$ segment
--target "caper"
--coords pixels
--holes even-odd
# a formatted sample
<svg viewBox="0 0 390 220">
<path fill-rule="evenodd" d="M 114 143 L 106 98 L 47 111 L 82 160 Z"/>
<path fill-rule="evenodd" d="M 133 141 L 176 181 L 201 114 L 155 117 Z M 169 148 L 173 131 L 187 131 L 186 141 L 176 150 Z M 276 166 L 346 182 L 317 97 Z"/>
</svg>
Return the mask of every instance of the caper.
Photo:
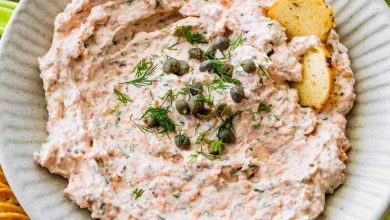
<svg viewBox="0 0 390 220">
<path fill-rule="evenodd" d="M 144 122 L 148 128 L 153 128 L 159 126 L 158 120 L 157 122 L 151 115 L 146 115 L 143 119 Z"/>
<path fill-rule="evenodd" d="M 223 64 L 220 69 L 220 73 L 231 77 L 233 74 L 234 66 L 230 64 Z"/>
<path fill-rule="evenodd" d="M 222 152 L 224 148 L 223 142 L 219 140 L 215 140 L 217 141 L 214 141 L 210 143 L 208 148 L 208 152 L 213 155 L 220 155 Z"/>
<path fill-rule="evenodd" d="M 186 135 L 182 134 L 177 134 L 176 136 L 175 134 L 174 141 L 177 147 L 183 150 L 185 150 L 189 149 L 191 144 L 190 140 Z"/>
<path fill-rule="evenodd" d="M 205 120 L 209 119 L 214 116 L 214 112 L 213 109 L 210 108 L 208 109 L 205 108 L 200 110 L 195 114 L 195 117 L 201 120 Z"/>
<path fill-rule="evenodd" d="M 227 49 L 230 45 L 230 41 L 227 37 L 223 36 L 219 36 L 215 38 L 213 42 L 213 46 L 217 49 L 222 50 L 220 51 Z"/>
<path fill-rule="evenodd" d="M 195 96 L 196 95 L 201 94 L 203 91 L 203 87 L 202 83 L 198 82 L 199 83 L 194 83 L 189 86 L 191 94 Z"/>
<path fill-rule="evenodd" d="M 255 63 L 252 59 L 248 59 L 244 61 L 241 64 L 241 65 L 243 69 L 246 73 L 252 73 L 256 71 L 257 67 Z"/>
<path fill-rule="evenodd" d="M 169 74 L 175 74 L 179 72 L 180 68 L 180 62 L 178 60 L 174 59 L 168 59 L 163 65 L 163 72 Z"/>
<path fill-rule="evenodd" d="M 191 48 L 188 52 L 190 60 L 191 59 L 202 59 L 203 55 L 203 50 L 199 48 Z"/>
<path fill-rule="evenodd" d="M 224 120 L 232 116 L 232 108 L 230 106 L 225 103 L 221 103 L 216 106 L 215 111 L 217 115 L 218 116 Z"/>
<path fill-rule="evenodd" d="M 238 103 L 242 102 L 243 99 L 246 99 L 244 89 L 242 86 L 236 86 L 230 89 L 230 93 L 231 97 L 234 102 Z"/>
<path fill-rule="evenodd" d="M 202 72 L 210 71 L 211 70 L 213 66 L 213 62 L 211 60 L 208 60 L 204 61 L 200 64 L 199 71 Z"/>
<path fill-rule="evenodd" d="M 236 137 L 234 133 L 230 127 L 220 127 L 218 131 L 217 137 L 225 143 L 234 143 L 236 141 Z"/>
<path fill-rule="evenodd" d="M 175 104 L 176 110 L 181 114 L 186 115 L 190 113 L 189 105 L 187 101 L 183 99 L 179 99 L 181 100 L 177 100 Z"/>
<path fill-rule="evenodd" d="M 189 64 L 185 61 L 180 60 L 179 63 L 179 71 L 175 74 L 179 75 L 183 75 L 189 72 L 190 68 Z"/>
<path fill-rule="evenodd" d="M 192 115 L 196 115 L 199 112 L 204 109 L 204 103 L 200 100 L 199 99 L 196 95 L 195 97 L 192 97 L 189 102 L 189 106 L 190 112 Z"/>
</svg>

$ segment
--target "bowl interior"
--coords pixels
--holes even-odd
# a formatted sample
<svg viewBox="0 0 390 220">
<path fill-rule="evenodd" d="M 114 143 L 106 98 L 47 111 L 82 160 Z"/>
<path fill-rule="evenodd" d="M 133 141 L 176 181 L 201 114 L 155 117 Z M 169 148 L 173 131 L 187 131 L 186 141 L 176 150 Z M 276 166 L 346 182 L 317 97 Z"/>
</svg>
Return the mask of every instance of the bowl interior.
<svg viewBox="0 0 390 220">
<path fill-rule="evenodd" d="M 47 113 L 44 95 L 37 65 L 37 58 L 45 54 L 50 46 L 53 32 L 53 23 L 56 15 L 62 11 L 70 0 L 49 1 L 45 0 L 23 0 L 17 10 L 0 43 L 0 124 L 1 128 L 0 141 L 0 161 L 7 177 L 19 200 L 32 219 L 91 219 L 88 211 L 79 208 L 62 195 L 67 181 L 46 171 L 34 163 L 32 154 L 39 149 L 46 136 Z M 390 11 L 381 0 L 329 0 L 336 13 L 337 27 L 342 42 L 348 47 L 353 69 L 355 73 L 357 98 L 354 109 L 349 115 L 348 133 L 352 146 L 349 155 L 346 173 L 346 183 L 327 199 L 325 211 L 321 218 L 326 219 L 378 219 L 385 212 L 390 200 L 390 98 L 390 28 Z"/>
</svg>

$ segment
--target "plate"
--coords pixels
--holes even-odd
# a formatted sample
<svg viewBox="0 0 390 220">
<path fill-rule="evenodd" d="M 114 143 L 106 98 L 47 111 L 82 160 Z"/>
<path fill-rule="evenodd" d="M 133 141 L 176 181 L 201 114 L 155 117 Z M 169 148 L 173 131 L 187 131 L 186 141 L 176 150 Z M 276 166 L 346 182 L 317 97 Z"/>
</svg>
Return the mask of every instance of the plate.
<svg viewBox="0 0 390 220">
<path fill-rule="evenodd" d="M 37 151 L 47 135 L 46 130 L 47 114 L 44 94 L 37 64 L 37 58 L 45 54 L 50 47 L 55 16 L 64 9 L 69 0 L 25 0 L 21 2 L 11 20 L 0 43 L 0 161 L 8 180 L 20 202 L 32 219 L 68 220 L 73 219 L 92 219 L 87 210 L 79 208 L 62 195 L 67 181 L 36 165 L 33 160 L 33 152 Z M 350 49 L 349 53 L 357 81 L 356 86 L 357 100 L 354 108 L 348 116 L 348 135 L 352 144 L 347 163 L 346 183 L 327 199 L 325 211 L 320 219 L 354 219 L 377 220 L 383 215 L 390 201 L 390 11 L 382 0 L 335 0 L 330 1 L 336 13 L 337 27 L 342 42 Z"/>
</svg>

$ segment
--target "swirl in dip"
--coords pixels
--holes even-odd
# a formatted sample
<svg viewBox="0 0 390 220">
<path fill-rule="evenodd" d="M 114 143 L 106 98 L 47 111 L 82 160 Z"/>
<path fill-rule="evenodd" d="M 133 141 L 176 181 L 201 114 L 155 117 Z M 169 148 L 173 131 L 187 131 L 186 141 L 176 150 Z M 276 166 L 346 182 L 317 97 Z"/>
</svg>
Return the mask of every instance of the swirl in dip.
<svg viewBox="0 0 390 220">
<path fill-rule="evenodd" d="M 39 60 L 49 115 L 47 127 L 49 135 L 41 150 L 35 154 L 36 163 L 70 180 L 65 192 L 66 196 L 83 208 L 88 208 L 94 218 L 111 219 L 314 219 L 323 211 L 326 193 L 332 193 L 344 180 L 346 153 L 350 145 L 345 135 L 346 121 L 345 116 L 352 107 L 355 96 L 353 90 L 354 79 L 346 49 L 340 42 L 337 34 L 333 29 L 324 43 L 331 54 L 331 64 L 336 71 L 335 86 L 328 103 L 320 110 L 299 106 L 297 92 L 288 83 L 302 80 L 301 56 L 311 48 L 322 44 L 316 36 L 306 36 L 287 39 L 283 26 L 266 16 L 266 11 L 276 0 L 129 0 L 73 0 L 56 19 L 54 37 L 50 51 Z M 189 88 L 196 83 L 203 85 L 203 92 L 199 92 L 205 109 L 211 111 L 210 115 L 182 114 L 178 112 L 176 102 L 195 99 Z M 200 48 L 205 54 L 221 35 L 229 38 L 230 47 L 216 51 L 216 55 L 208 58 L 190 59 L 188 52 L 191 48 Z M 183 61 L 189 65 L 184 74 L 164 73 L 164 63 L 172 61 Z M 233 117 L 219 117 L 215 110 L 220 102 L 230 106 Z M 218 131 L 224 126 L 230 129 L 233 143 L 222 143 Z M 232 101 L 231 91 L 236 85 L 244 90 L 245 96 L 241 102 Z M 217 64 L 233 64 L 232 76 L 220 75 Z M 256 63 L 256 72 L 246 73 L 240 64 L 249 59 Z M 210 71 L 200 72 L 200 64 L 209 58 L 214 65 Z M 219 146 L 219 152 L 209 153 L 209 147 Z M 156 122 L 154 127 L 146 120 L 150 115 Z M 183 135 L 184 139 L 179 140 L 177 135 Z M 151 110 L 162 110 L 155 113 Z"/>
</svg>

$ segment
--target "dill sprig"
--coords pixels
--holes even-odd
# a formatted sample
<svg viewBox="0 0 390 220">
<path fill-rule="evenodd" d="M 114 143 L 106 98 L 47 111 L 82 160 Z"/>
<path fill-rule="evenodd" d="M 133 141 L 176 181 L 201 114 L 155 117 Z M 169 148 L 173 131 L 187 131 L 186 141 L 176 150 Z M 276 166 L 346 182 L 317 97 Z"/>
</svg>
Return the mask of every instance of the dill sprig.
<svg viewBox="0 0 390 220">
<path fill-rule="evenodd" d="M 142 189 L 136 188 L 135 188 L 132 193 L 134 196 L 134 197 L 136 200 L 142 196 L 144 192 Z"/>
<path fill-rule="evenodd" d="M 234 175 L 242 169 L 242 167 L 238 168 L 232 168 L 229 173 L 230 173 L 231 177 L 232 176 Z"/>
<path fill-rule="evenodd" d="M 123 93 L 116 89 L 114 89 L 114 92 L 117 97 L 118 102 L 119 101 L 125 105 L 127 105 L 127 103 L 132 102 L 134 101 L 128 96 L 129 95 Z"/>
<path fill-rule="evenodd" d="M 214 152 L 218 152 L 216 153 L 221 154 L 223 150 L 223 141 L 219 139 L 215 139 L 217 140 L 212 141 L 210 144 L 213 151 Z"/>
<path fill-rule="evenodd" d="M 241 81 L 238 80 L 233 78 L 232 77 L 227 75 L 223 73 L 222 72 L 222 68 L 224 64 L 222 63 L 221 59 L 215 58 L 213 59 L 212 60 L 213 64 L 212 71 L 218 75 L 222 81 L 222 82 L 229 83 L 237 85 L 241 85 Z"/>
<path fill-rule="evenodd" d="M 159 98 L 163 101 L 162 102 L 161 106 L 165 104 L 167 102 L 171 103 L 168 105 L 171 106 L 172 106 L 172 103 L 175 97 L 174 92 L 172 89 L 170 89 L 163 95 L 165 96 Z"/>
<path fill-rule="evenodd" d="M 195 144 L 201 145 L 205 145 L 210 143 L 212 141 L 206 138 L 206 135 L 207 137 L 209 133 L 212 129 L 212 128 L 211 126 L 209 129 L 204 132 L 200 133 L 196 138 Z"/>
<path fill-rule="evenodd" d="M 259 67 L 263 76 L 265 76 L 267 79 L 272 80 L 272 78 L 266 70 L 260 65 L 259 66 Z"/>
<path fill-rule="evenodd" d="M 212 91 L 209 86 L 208 88 L 208 93 L 206 94 L 203 92 L 199 94 L 198 99 L 204 103 L 205 103 L 210 106 L 213 106 L 213 102 Z"/>
<path fill-rule="evenodd" d="M 192 26 L 186 25 L 188 26 L 177 26 L 176 29 L 176 34 L 180 37 L 181 37 L 185 38 L 187 42 L 193 45 L 195 44 L 206 43 L 208 42 L 205 36 L 199 33 L 197 33 L 192 31 Z"/>
<path fill-rule="evenodd" d="M 264 112 L 268 113 L 272 111 L 273 107 L 271 104 L 260 103 L 258 107 L 258 112 Z"/>
<path fill-rule="evenodd" d="M 143 86 L 151 85 L 152 84 L 152 80 L 148 79 L 155 69 L 157 65 L 156 64 L 155 66 L 153 61 L 147 61 L 144 59 L 143 59 L 134 66 L 134 70 L 136 73 L 136 77 L 134 80 L 130 80 L 122 83 L 123 84 L 131 84 L 139 88 Z"/>
<path fill-rule="evenodd" d="M 158 108 L 153 107 L 149 107 L 142 117 L 140 118 L 142 119 L 146 117 L 148 115 L 152 118 L 159 123 L 159 125 L 163 128 L 161 132 L 164 133 L 164 132 L 168 132 L 175 131 L 176 127 L 175 125 L 169 117 L 168 115 L 169 111 L 168 108 L 156 107 Z"/>
<path fill-rule="evenodd" d="M 245 39 L 244 39 L 242 34 L 239 35 L 239 36 L 230 42 L 230 45 L 228 49 L 228 53 L 229 57 L 231 56 L 231 52 L 233 51 L 240 46 L 244 44 Z"/>
<path fill-rule="evenodd" d="M 130 116 L 130 120 L 140 131 L 141 129 L 141 132 L 145 133 L 147 132 L 152 133 L 152 131 L 146 127 L 142 125 L 137 123 L 132 119 L 132 115 Z"/>
<path fill-rule="evenodd" d="M 199 157 L 200 156 L 202 156 L 212 161 L 218 160 L 222 160 L 224 159 L 218 156 L 214 155 L 213 155 L 209 153 L 202 151 L 198 151 L 194 154 L 190 155 L 190 160 L 191 162 L 195 162 Z"/>
<path fill-rule="evenodd" d="M 214 79 L 212 84 L 209 85 L 209 88 L 214 91 L 219 91 L 227 89 L 233 86 L 234 84 L 229 83 L 222 81 L 224 80 L 218 79 Z"/>
</svg>

